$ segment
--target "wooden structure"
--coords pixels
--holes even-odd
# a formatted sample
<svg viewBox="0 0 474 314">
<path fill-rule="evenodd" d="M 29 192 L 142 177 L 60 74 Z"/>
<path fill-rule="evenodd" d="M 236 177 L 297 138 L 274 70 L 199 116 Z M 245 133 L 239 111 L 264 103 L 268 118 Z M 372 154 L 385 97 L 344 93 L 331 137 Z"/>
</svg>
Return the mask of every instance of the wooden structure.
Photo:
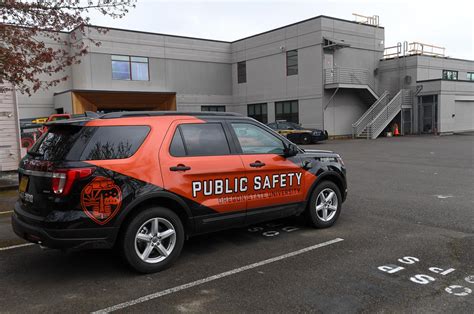
<svg viewBox="0 0 474 314">
<path fill-rule="evenodd" d="M 16 170 L 21 157 L 20 150 L 19 125 L 17 105 L 16 94 L 11 84 L 4 82 L 6 83 L 0 83 L 0 135 L 1 133 L 0 142 L 0 172 Z"/>
<path fill-rule="evenodd" d="M 86 91 L 78 90 L 71 91 L 72 109 L 74 114 L 80 114 L 89 111 L 95 112 L 100 111 L 110 112 L 111 111 L 137 111 L 141 110 L 152 111 L 169 111 L 176 110 L 176 93 L 172 92 L 150 92 L 118 91 L 98 91 L 88 90 Z"/>
</svg>

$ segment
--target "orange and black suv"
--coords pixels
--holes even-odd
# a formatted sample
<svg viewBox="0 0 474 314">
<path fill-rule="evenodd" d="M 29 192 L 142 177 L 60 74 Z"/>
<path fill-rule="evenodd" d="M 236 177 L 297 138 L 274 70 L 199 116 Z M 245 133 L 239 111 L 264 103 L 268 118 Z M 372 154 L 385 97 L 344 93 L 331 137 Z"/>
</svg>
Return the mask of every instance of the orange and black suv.
<svg viewBox="0 0 474 314">
<path fill-rule="evenodd" d="M 266 126 L 250 118 L 228 113 L 127 112 L 53 122 L 48 125 L 48 131 L 38 140 L 19 165 L 19 199 L 15 205 L 12 223 L 14 231 L 22 238 L 49 248 L 120 248 L 126 261 L 137 271 L 147 273 L 161 270 L 172 264 L 178 257 L 187 237 L 208 232 L 247 225 L 287 216 L 304 214 L 313 226 L 319 228 L 330 227 L 337 220 L 347 193 L 346 172 L 343 162 L 339 155 L 329 151 L 302 150 Z"/>
</svg>

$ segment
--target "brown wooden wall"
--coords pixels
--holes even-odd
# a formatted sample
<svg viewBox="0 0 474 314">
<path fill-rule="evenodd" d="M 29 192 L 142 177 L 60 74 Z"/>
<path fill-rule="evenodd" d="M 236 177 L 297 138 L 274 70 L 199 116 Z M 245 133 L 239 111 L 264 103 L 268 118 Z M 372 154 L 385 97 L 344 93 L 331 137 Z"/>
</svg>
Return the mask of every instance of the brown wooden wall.
<svg viewBox="0 0 474 314">
<path fill-rule="evenodd" d="M 171 111 L 176 110 L 176 93 L 130 92 L 102 92 L 98 91 L 84 92 L 72 91 L 73 111 L 74 113 L 79 114 L 89 111 L 95 112 L 102 110 L 131 110 L 135 111 L 139 110 L 152 111 Z"/>
</svg>

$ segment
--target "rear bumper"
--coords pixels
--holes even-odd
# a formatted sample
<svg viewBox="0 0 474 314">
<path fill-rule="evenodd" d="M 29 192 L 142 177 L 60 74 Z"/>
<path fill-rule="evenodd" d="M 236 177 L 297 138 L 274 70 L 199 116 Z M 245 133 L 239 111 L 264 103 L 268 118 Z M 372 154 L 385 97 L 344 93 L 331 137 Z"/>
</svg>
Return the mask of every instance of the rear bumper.
<svg viewBox="0 0 474 314">
<path fill-rule="evenodd" d="M 45 247 L 57 249 L 82 248 L 109 248 L 113 247 L 116 238 L 117 232 L 116 228 L 106 228 L 82 229 L 50 229 L 43 227 L 44 223 L 40 220 L 35 220 L 29 215 L 22 215 L 22 211 L 17 203 L 11 220 L 13 231 L 20 237 L 30 242 L 40 244 Z"/>
</svg>

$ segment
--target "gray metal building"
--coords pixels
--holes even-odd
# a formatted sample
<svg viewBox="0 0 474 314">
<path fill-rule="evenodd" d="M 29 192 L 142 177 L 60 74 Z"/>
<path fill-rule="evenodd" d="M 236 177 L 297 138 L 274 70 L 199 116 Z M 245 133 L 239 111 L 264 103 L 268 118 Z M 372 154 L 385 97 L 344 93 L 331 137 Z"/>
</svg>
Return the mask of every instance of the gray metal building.
<svg viewBox="0 0 474 314">
<path fill-rule="evenodd" d="M 374 138 L 396 122 L 404 133 L 448 133 L 474 130 L 474 61 L 447 58 L 439 47 L 414 43 L 385 48 L 384 28 L 378 25 L 378 18 L 374 17 L 358 22 L 323 16 L 310 19 L 232 42 L 219 41 L 117 29 L 101 34 L 94 25 L 87 28 L 87 36 L 76 36 L 90 47 L 90 53 L 82 58 L 82 62 L 66 70 L 71 79 L 49 90 L 38 92 L 32 96 L 18 95 L 20 118 L 46 116 L 55 112 L 81 113 L 86 110 L 166 110 L 175 109 L 183 111 L 222 110 L 247 114 L 265 122 L 283 119 L 298 122 L 304 126 L 325 129 L 333 136 L 356 136 Z M 100 48 L 90 43 L 91 39 L 102 42 Z M 65 38 L 71 39 L 71 34 L 64 33 Z"/>
</svg>

